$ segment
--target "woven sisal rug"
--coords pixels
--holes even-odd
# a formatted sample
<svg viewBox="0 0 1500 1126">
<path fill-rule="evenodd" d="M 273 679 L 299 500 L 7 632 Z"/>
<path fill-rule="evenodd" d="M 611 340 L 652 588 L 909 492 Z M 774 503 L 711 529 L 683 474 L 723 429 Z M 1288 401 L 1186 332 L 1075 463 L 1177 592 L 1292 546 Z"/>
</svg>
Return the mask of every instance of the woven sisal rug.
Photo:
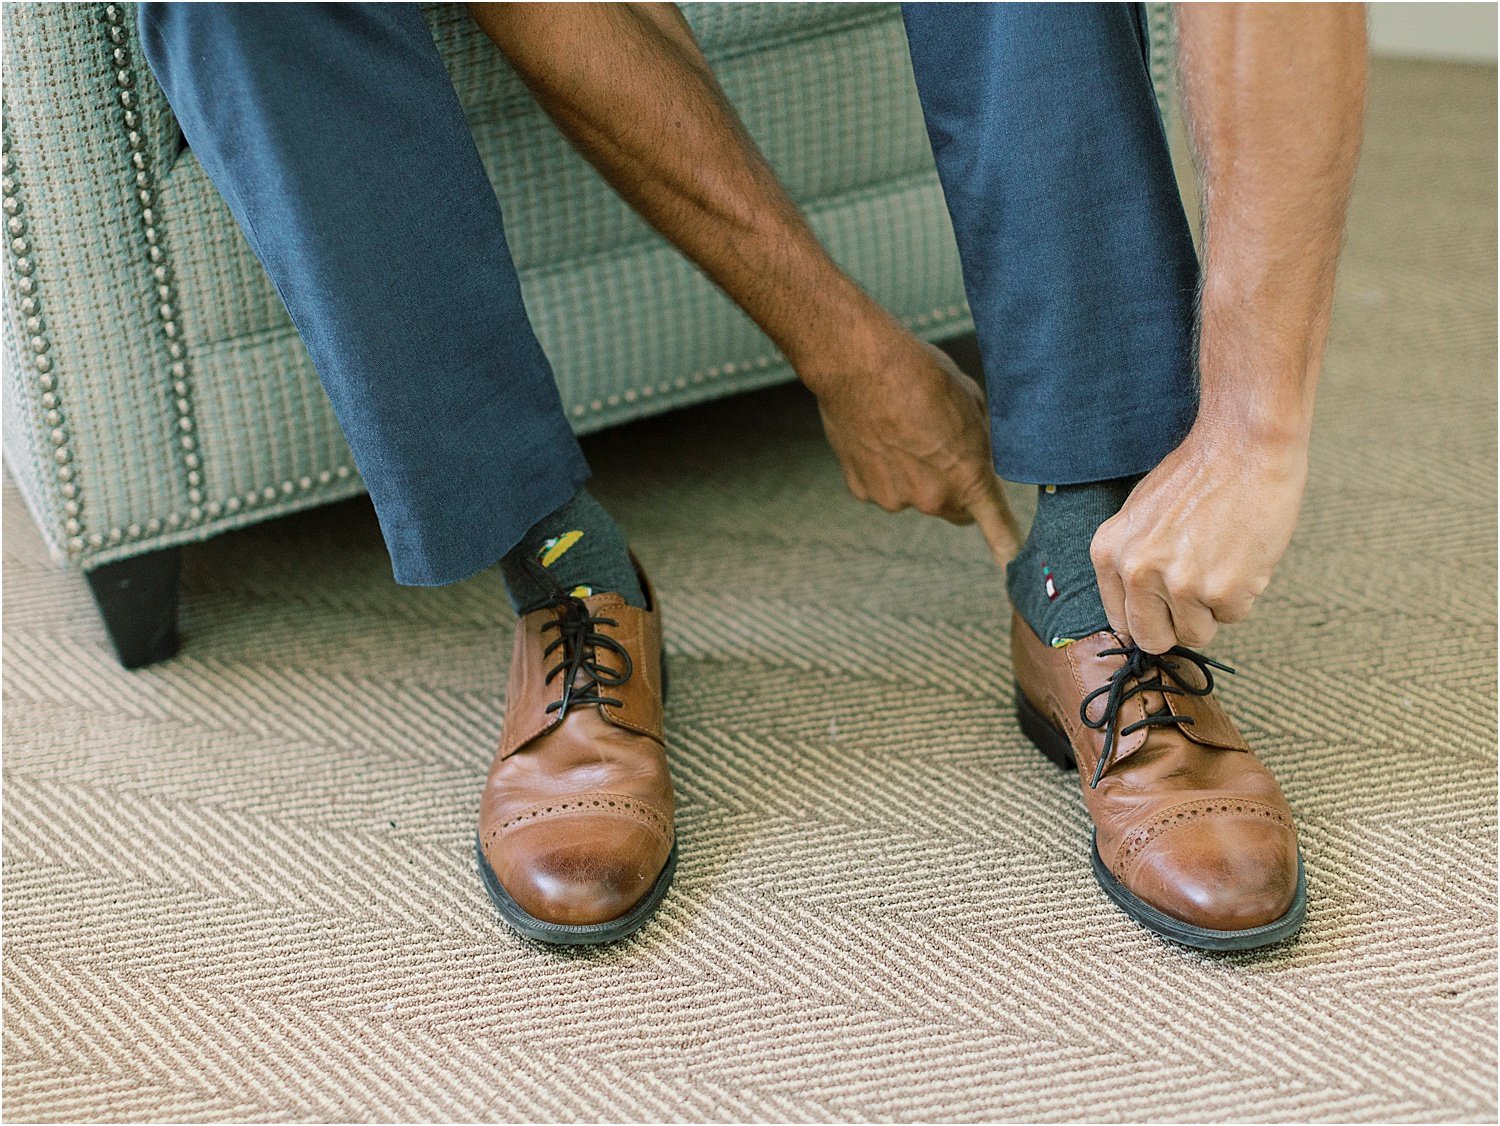
<svg viewBox="0 0 1500 1126">
<path fill-rule="evenodd" d="M 589 443 L 600 496 L 620 515 L 663 595 L 674 688 L 667 724 L 681 801 L 681 866 L 661 915 L 635 942 L 597 953 L 547 953 L 507 933 L 479 889 L 470 846 L 478 794 L 497 734 L 512 615 L 494 574 L 437 592 L 394 587 L 369 507 L 357 502 L 218 539 L 187 554 L 183 655 L 135 675 L 115 667 L 80 578 L 49 571 L 13 491 L 4 500 L 4 1112 L 7 1119 L 873 1119 L 1493 1120 L 1496 1112 L 1495 645 L 1496 607 L 1495 70 L 1381 63 L 1342 283 L 1304 519 L 1288 558 L 1253 620 L 1226 633 L 1212 652 L 1241 669 L 1224 687 L 1225 702 L 1282 780 L 1302 823 L 1312 910 L 1300 942 L 1254 956 L 1206 956 L 1160 942 L 1122 917 L 1092 883 L 1077 784 L 1040 759 L 1013 720 L 1001 586 L 974 531 L 859 508 L 847 498 L 807 397 L 781 389 L 610 432 Z"/>
</svg>

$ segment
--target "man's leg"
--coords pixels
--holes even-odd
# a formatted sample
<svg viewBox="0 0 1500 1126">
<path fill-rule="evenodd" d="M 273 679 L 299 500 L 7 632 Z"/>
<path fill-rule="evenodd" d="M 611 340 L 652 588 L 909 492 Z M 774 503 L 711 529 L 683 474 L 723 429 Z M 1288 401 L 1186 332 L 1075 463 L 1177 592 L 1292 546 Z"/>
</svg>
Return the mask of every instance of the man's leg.
<svg viewBox="0 0 1500 1126">
<path fill-rule="evenodd" d="M 1176 446 L 1191 424 L 1197 405 L 1190 350 L 1198 269 L 1152 87 L 1143 14 L 1137 4 L 908 4 L 904 11 L 917 82 L 942 184 L 954 224 L 987 381 L 996 469 L 1002 477 L 1044 486 L 1031 539 L 1008 572 L 1013 602 L 1044 640 L 1082 636 L 1106 624 L 1087 548 L 1094 531 L 1122 505 L 1131 485 Z"/>
<path fill-rule="evenodd" d="M 904 10 L 917 80 L 940 177 L 954 222 L 989 388 L 993 446 L 999 475 L 1042 485 L 1034 527 L 1006 577 L 1018 615 L 1011 630 L 1022 729 L 1057 763 L 1081 769 L 1096 830 L 1094 866 L 1102 886 L 1132 917 L 1178 941 L 1208 948 L 1256 947 L 1295 934 L 1305 910 L 1295 827 L 1281 791 L 1211 695 L 1213 663 L 1184 649 L 1159 659 L 1109 631 L 1089 550 L 1095 532 L 1123 503 L 1135 481 L 1170 453 L 1187 433 L 1197 409 L 1192 342 L 1197 266 L 1150 80 L 1143 11 L 1135 4 L 907 4 Z"/>
<path fill-rule="evenodd" d="M 456 581 L 489 566 L 515 547 L 528 530 L 572 498 L 589 473 L 563 412 L 551 371 L 527 319 L 496 200 L 419 7 L 405 4 L 144 4 L 139 10 L 144 50 L 200 163 L 225 198 L 281 295 L 329 394 L 379 515 L 398 582 L 425 585 Z"/>
<path fill-rule="evenodd" d="M 565 418 L 549 365 L 528 323 L 495 197 L 421 11 L 416 4 L 147 4 L 139 13 L 144 50 L 200 163 L 227 201 L 285 302 L 337 412 L 378 512 L 398 582 L 423 585 L 453 582 L 500 561 L 514 601 L 535 604 L 517 628 L 501 757 L 516 758 L 531 800 L 500 803 L 517 830 L 502 848 L 483 840 L 480 871 L 499 908 L 517 929 L 549 941 L 597 941 L 622 937 L 642 925 L 671 880 L 673 797 L 662 740 L 659 621 L 615 523 L 580 487 L 589 472 Z"/>
</svg>

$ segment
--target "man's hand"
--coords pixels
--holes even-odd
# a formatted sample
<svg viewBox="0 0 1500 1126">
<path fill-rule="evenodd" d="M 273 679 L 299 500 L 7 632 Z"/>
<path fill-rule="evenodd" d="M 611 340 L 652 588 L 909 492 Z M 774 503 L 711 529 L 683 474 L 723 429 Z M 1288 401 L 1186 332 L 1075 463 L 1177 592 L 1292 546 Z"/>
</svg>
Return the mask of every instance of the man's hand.
<svg viewBox="0 0 1500 1126">
<path fill-rule="evenodd" d="M 1339 247 L 1361 137 L 1365 79 L 1365 12 L 1362 4 L 1178 4 L 1177 23 L 1184 102 L 1202 184 L 1206 240 L 1199 326 L 1202 401 L 1198 420 L 1186 440 L 1141 481 L 1118 514 L 1099 528 L 1091 545 L 1110 625 L 1149 652 L 1206 645 L 1220 625 L 1245 618 L 1289 544 L 1305 486 L 1314 394 L 1327 336 Z"/>
<path fill-rule="evenodd" d="M 1003 567 L 1018 551 L 1020 535 L 992 466 L 986 406 L 979 388 L 940 350 L 898 329 L 892 332 L 865 357 L 845 357 L 842 365 L 828 372 L 799 372 L 817 396 L 824 427 L 852 495 L 893 512 L 909 507 L 960 524 L 977 523 L 997 563 Z"/>
<path fill-rule="evenodd" d="M 1090 549 L 1109 623 L 1149 653 L 1162 653 L 1177 644 L 1199 649 L 1212 639 L 1219 625 L 1245 619 L 1286 550 L 1296 523 L 1307 475 L 1306 442 L 1301 440 L 1271 441 L 1254 438 L 1239 428 L 1201 419 L 1186 440 L 1137 485 L 1118 514 L 1100 526 Z"/>
</svg>

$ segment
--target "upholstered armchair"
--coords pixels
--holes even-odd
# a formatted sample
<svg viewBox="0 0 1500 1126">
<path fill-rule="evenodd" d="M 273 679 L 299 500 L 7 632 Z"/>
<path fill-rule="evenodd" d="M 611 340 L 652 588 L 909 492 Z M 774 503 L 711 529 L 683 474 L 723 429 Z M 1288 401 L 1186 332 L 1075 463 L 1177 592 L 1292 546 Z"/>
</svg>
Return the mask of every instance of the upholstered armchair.
<svg viewBox="0 0 1500 1126">
<path fill-rule="evenodd" d="M 327 401 L 282 304 L 190 150 L 142 58 L 131 4 L 10 3 L 4 6 L 3 206 L 8 244 L 4 274 L 4 451 L 7 465 L 57 564 L 85 573 L 122 660 L 133 667 L 175 652 L 178 548 L 230 529 L 351 496 L 363 488 Z M 565 143 L 459 5 L 429 5 L 426 12 L 498 194 L 535 328 L 557 371 L 564 402 L 579 432 L 790 378 L 787 364 L 745 316 L 636 217 Z M 917 333 L 937 339 L 970 329 L 956 253 L 924 131 L 895 4 L 685 4 L 684 11 L 747 125 L 835 257 Z M 395 263 L 418 285 L 441 285 L 442 262 Z"/>
</svg>

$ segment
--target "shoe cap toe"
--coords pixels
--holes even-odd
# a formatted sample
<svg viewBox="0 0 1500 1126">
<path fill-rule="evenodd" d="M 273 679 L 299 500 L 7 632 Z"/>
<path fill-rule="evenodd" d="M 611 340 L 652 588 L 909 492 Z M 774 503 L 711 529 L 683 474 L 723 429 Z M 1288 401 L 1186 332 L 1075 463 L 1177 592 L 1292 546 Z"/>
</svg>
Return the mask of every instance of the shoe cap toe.
<svg viewBox="0 0 1500 1126">
<path fill-rule="evenodd" d="M 538 920 L 559 925 L 583 926 L 609 922 L 622 917 L 644 897 L 659 875 L 669 851 L 650 828 L 624 819 L 582 824 L 584 819 L 569 818 L 522 827 L 502 835 L 486 855 L 501 885 L 521 909 Z"/>
<path fill-rule="evenodd" d="M 1290 910 L 1296 894 L 1298 868 L 1296 835 L 1279 825 L 1261 820 L 1204 818 L 1190 828 L 1162 835 L 1150 844 L 1128 874 L 1128 886 L 1133 893 L 1161 911 L 1191 925 L 1212 930 L 1246 930 L 1276 922 Z"/>
</svg>

